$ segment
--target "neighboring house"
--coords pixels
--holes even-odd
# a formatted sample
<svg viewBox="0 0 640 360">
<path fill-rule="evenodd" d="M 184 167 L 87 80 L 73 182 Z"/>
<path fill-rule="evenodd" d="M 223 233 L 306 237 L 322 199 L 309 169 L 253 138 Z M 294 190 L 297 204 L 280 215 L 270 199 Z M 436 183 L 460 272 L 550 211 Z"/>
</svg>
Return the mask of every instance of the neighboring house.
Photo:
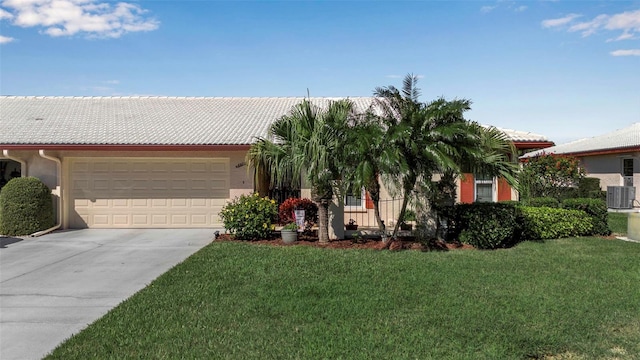
<svg viewBox="0 0 640 360">
<path fill-rule="evenodd" d="M 256 138 L 266 136 L 271 123 L 285 114 L 304 98 L 206 98 L 184 97 L 42 97 L 0 96 L 0 163 L 4 180 L 14 176 L 36 176 L 52 189 L 58 200 L 58 216 L 63 228 L 157 228 L 222 227 L 218 213 L 227 201 L 239 195 L 254 192 L 254 174 L 245 165 L 245 154 Z M 486 180 L 469 175 L 461 182 L 460 201 L 483 200 L 490 190 L 492 200 L 512 199 L 514 195 L 512 190 L 496 179 Z M 519 149 L 541 148 L 552 144 L 543 136 L 504 129 Z M 364 195 L 348 197 L 345 211 L 367 212 L 371 204 Z M 361 112 L 369 107 L 373 99 L 369 97 L 351 98 Z M 311 98 L 312 102 L 320 106 L 335 98 Z"/>
<path fill-rule="evenodd" d="M 640 123 L 636 123 L 631 126 L 602 135 L 583 139 L 537 151 L 528 153 L 520 158 L 525 159 L 539 156 L 545 154 L 570 155 L 579 159 L 588 176 L 599 178 L 601 189 L 606 191 L 608 186 L 624 186 L 637 187 L 640 183 Z M 635 201 L 640 201 L 640 192 L 636 191 Z"/>
</svg>

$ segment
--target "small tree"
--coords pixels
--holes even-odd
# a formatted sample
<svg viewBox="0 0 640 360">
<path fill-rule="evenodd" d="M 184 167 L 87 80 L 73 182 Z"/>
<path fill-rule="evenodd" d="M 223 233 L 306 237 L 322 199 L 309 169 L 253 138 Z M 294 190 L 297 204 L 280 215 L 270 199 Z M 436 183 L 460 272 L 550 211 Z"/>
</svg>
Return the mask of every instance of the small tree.
<svg viewBox="0 0 640 360">
<path fill-rule="evenodd" d="M 577 186 L 581 179 L 585 177 L 585 172 L 578 159 L 571 156 L 548 154 L 543 154 L 541 156 L 529 159 L 524 162 L 522 170 L 519 175 L 519 179 L 521 186 L 521 199 L 526 199 L 540 197 L 552 197 L 558 199 L 562 198 L 562 193 L 569 189 Z"/>
</svg>

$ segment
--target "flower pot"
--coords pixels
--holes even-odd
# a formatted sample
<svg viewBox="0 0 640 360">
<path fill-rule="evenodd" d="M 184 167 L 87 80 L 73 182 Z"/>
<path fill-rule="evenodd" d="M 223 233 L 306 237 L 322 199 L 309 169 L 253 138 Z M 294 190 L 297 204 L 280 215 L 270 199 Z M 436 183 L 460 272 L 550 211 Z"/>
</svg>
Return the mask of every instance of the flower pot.
<svg viewBox="0 0 640 360">
<path fill-rule="evenodd" d="M 406 231 L 411 231 L 413 227 L 413 225 L 411 224 L 401 224 L 400 227 L 401 230 Z"/>
<path fill-rule="evenodd" d="M 353 224 L 355 225 L 346 224 L 345 227 L 346 230 L 357 230 L 358 226 L 358 225 Z"/>
<path fill-rule="evenodd" d="M 282 231 L 281 229 L 281 237 L 283 241 L 283 242 L 288 244 L 297 241 L 297 237 L 298 235 L 296 230 L 287 230 L 283 229 Z"/>
</svg>

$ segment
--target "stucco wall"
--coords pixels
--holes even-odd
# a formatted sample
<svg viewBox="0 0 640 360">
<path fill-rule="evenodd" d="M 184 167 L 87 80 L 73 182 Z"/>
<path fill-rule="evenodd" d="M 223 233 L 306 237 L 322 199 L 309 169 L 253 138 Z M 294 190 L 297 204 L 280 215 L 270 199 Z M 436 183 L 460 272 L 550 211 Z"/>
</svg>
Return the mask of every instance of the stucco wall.
<svg viewBox="0 0 640 360">
<path fill-rule="evenodd" d="M 602 190 L 606 190 L 608 186 L 621 186 L 625 184 L 622 175 L 623 159 L 633 158 L 634 162 L 633 165 L 634 169 L 633 180 L 633 184 L 636 188 L 636 201 L 640 201 L 640 153 L 630 153 L 626 154 L 615 154 L 609 155 L 587 156 L 581 158 L 581 164 L 583 165 L 588 177 L 600 178 L 600 186 Z"/>
<path fill-rule="evenodd" d="M 587 176 L 599 178 L 601 181 L 600 183 L 602 190 L 606 190 L 607 186 L 622 186 L 623 184 L 622 167 L 623 159 L 632 157 L 633 156 L 639 156 L 639 153 L 635 153 L 631 154 L 616 154 L 610 155 L 590 156 L 581 158 L 581 164 L 584 166 Z M 639 187 L 640 185 L 640 158 L 634 157 L 634 186 Z"/>
</svg>

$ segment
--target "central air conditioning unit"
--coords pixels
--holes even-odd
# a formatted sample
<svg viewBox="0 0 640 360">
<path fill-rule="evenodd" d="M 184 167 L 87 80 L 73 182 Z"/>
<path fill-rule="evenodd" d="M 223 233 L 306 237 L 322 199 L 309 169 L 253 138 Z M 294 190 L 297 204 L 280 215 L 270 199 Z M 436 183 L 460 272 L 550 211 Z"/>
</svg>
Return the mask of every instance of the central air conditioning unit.
<svg viewBox="0 0 640 360">
<path fill-rule="evenodd" d="M 629 186 L 607 186 L 607 207 L 611 209 L 633 209 L 633 202 L 635 199 L 635 187 Z"/>
</svg>

